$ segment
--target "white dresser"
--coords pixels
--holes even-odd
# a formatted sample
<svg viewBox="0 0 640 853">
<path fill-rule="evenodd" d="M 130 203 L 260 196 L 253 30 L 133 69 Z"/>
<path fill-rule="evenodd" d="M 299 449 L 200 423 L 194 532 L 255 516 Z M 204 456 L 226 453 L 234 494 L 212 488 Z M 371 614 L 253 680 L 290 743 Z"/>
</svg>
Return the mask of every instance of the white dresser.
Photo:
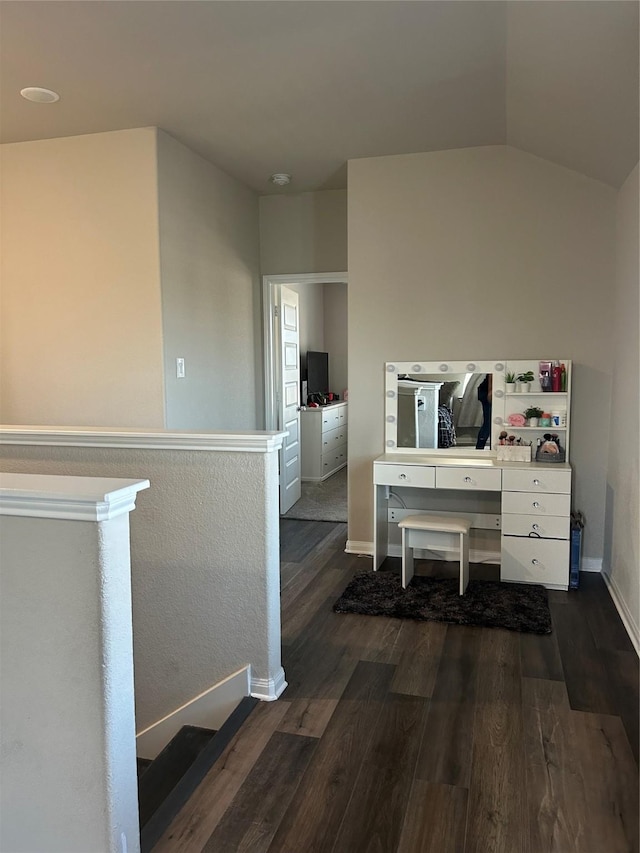
<svg viewBox="0 0 640 853">
<path fill-rule="evenodd" d="M 339 402 L 316 408 L 308 408 L 301 411 L 301 450 L 302 480 L 311 481 L 321 481 L 327 478 L 347 464 L 347 428 L 348 406 L 347 402 Z"/>
</svg>

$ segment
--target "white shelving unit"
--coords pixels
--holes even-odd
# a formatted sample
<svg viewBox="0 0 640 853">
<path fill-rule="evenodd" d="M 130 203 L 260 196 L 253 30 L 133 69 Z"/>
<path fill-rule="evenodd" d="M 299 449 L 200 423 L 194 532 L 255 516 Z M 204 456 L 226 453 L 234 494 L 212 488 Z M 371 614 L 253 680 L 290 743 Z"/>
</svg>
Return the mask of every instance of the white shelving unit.
<svg viewBox="0 0 640 853">
<path fill-rule="evenodd" d="M 504 429 L 515 436 L 522 434 L 523 439 L 532 442 L 532 458 L 535 458 L 536 440 L 543 437 L 545 433 L 557 433 L 566 454 L 566 461 L 569 462 L 570 445 L 570 410 L 572 367 L 571 361 L 567 359 L 552 359 L 552 364 L 555 360 L 566 367 L 566 390 L 561 392 L 543 391 L 540 384 L 540 360 L 525 360 L 509 361 L 506 366 L 506 371 L 515 373 L 516 375 L 530 371 L 534 374 L 534 380 L 531 384 L 531 390 L 527 392 L 517 391 L 504 391 L 505 402 Z M 524 414 L 525 409 L 536 406 L 550 413 L 554 411 L 566 412 L 566 424 L 562 426 L 512 426 L 507 422 L 510 414 Z"/>
</svg>

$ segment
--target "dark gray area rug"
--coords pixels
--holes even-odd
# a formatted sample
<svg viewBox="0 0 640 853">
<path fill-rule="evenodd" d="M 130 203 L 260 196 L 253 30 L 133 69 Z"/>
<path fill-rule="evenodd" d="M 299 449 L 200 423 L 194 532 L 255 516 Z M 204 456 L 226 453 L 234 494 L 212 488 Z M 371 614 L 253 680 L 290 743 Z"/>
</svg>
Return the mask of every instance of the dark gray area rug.
<svg viewBox="0 0 640 853">
<path fill-rule="evenodd" d="M 332 609 L 338 613 L 353 613 L 367 615 L 382 615 L 395 618 L 446 622 L 458 624 L 502 628 L 514 631 L 538 634 L 551 634 L 552 626 L 546 589 L 539 585 L 504 583 L 493 581 L 470 580 L 466 593 L 460 597 L 458 579 L 444 579 L 415 576 L 405 591 L 402 587 L 400 575 L 389 572 L 366 571 L 356 574 Z"/>
<path fill-rule="evenodd" d="M 347 469 L 346 467 L 322 482 L 302 482 L 302 496 L 283 517 L 290 519 L 341 522 L 347 522 Z"/>
</svg>

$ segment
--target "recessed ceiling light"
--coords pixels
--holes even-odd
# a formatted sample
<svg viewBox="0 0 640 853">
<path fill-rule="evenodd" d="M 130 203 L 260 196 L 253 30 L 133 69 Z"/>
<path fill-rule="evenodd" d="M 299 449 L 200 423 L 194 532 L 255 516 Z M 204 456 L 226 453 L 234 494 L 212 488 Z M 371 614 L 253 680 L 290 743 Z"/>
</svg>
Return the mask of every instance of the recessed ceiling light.
<svg viewBox="0 0 640 853">
<path fill-rule="evenodd" d="M 290 183 L 292 176 L 286 173 L 275 173 L 270 176 L 270 181 L 278 186 L 284 186 Z"/>
<path fill-rule="evenodd" d="M 26 87 L 21 90 L 20 93 L 24 98 L 30 101 L 38 103 L 52 103 L 57 102 L 60 98 L 59 94 L 52 90 L 40 87 Z"/>
</svg>

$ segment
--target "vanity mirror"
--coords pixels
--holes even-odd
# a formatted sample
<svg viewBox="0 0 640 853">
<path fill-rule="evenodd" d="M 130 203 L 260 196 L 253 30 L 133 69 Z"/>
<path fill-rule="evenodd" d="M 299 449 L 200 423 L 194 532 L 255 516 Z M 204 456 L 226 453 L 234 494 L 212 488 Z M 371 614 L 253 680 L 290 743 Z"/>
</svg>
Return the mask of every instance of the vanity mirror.
<svg viewBox="0 0 640 853">
<path fill-rule="evenodd" d="M 463 455 L 479 452 L 495 454 L 498 434 L 503 427 L 505 409 L 504 388 L 505 363 L 499 361 L 457 362 L 392 362 L 385 364 L 385 452 Z M 483 406 L 478 397 L 483 395 L 488 375 L 491 383 L 490 439 L 483 450 L 475 450 L 484 417 Z"/>
</svg>

